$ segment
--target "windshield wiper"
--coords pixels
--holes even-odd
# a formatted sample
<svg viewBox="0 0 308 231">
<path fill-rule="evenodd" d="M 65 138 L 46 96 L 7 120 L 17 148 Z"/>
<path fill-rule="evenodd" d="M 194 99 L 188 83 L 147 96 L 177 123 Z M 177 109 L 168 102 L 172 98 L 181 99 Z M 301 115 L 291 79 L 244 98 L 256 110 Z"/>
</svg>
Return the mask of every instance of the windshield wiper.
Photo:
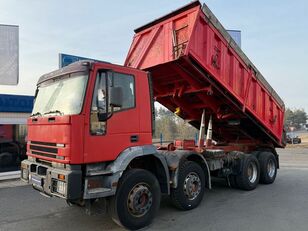
<svg viewBox="0 0 308 231">
<path fill-rule="evenodd" d="M 30 117 L 37 116 L 41 116 L 43 115 L 39 112 L 37 112 L 32 114 L 31 113 Z"/>
<path fill-rule="evenodd" d="M 43 115 L 50 114 L 57 113 L 61 115 L 65 114 L 64 113 L 58 110 L 52 110 L 48 112 L 43 113 L 45 114 Z"/>
</svg>

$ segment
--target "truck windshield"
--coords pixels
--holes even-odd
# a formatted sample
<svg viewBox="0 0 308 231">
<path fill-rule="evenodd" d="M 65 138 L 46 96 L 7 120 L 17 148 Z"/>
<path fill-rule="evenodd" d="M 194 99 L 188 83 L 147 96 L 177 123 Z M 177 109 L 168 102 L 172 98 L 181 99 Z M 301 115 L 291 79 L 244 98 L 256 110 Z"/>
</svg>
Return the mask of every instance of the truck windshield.
<svg viewBox="0 0 308 231">
<path fill-rule="evenodd" d="M 80 113 L 82 108 L 85 93 L 87 84 L 88 77 L 88 73 L 73 73 L 75 74 L 66 75 L 60 78 L 50 80 L 46 82 L 41 84 L 38 88 L 38 92 L 35 101 L 32 115 L 38 115 L 42 116 L 50 114 L 71 115 Z"/>
</svg>

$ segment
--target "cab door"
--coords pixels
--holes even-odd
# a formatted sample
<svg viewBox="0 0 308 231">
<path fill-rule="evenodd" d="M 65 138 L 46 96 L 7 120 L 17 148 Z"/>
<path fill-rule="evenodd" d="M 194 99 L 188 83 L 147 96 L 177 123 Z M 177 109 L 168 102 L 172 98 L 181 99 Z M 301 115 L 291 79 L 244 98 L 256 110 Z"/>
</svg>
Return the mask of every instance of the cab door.
<svg viewBox="0 0 308 231">
<path fill-rule="evenodd" d="M 136 75 L 123 72 L 123 70 L 114 67 L 112 70 L 101 69 L 97 69 L 95 74 L 95 82 L 92 94 L 92 99 L 90 104 L 89 123 L 86 124 L 85 129 L 85 142 L 84 161 L 85 163 L 96 162 L 100 162 L 113 160 L 124 150 L 129 147 L 140 145 L 140 128 L 138 103 L 136 99 Z M 121 106 L 112 108 L 109 103 L 111 95 L 111 88 L 120 88 L 122 97 Z"/>
</svg>

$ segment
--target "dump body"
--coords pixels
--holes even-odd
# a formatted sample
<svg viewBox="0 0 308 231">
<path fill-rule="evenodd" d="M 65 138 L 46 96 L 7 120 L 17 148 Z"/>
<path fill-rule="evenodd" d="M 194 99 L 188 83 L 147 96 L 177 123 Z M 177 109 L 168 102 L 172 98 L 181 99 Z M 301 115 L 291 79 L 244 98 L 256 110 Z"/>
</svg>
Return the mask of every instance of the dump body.
<svg viewBox="0 0 308 231">
<path fill-rule="evenodd" d="M 152 77 L 154 96 L 157 101 L 173 112 L 177 111 L 179 116 L 188 121 L 195 127 L 199 127 L 203 108 L 207 114 L 206 119 L 213 115 L 213 137 L 220 143 L 245 143 L 266 144 L 280 147 L 284 147 L 283 134 L 284 103 L 256 68 L 236 44 L 206 5 L 201 6 L 200 2 L 196 1 L 140 28 L 135 30 L 134 38 L 125 62 L 126 66 L 142 69 L 150 72 Z"/>
</svg>

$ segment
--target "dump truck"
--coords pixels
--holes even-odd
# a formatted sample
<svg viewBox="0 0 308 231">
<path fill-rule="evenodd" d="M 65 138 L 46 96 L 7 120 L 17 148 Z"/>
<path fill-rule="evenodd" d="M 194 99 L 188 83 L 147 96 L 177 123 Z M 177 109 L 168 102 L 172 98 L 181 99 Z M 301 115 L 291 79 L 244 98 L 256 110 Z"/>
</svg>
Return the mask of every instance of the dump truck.
<svg viewBox="0 0 308 231">
<path fill-rule="evenodd" d="M 38 81 L 32 117 L 28 118 L 28 136 L 27 151 L 28 159 L 22 162 L 21 178 L 47 197 L 59 197 L 74 205 L 84 206 L 90 212 L 95 203 L 104 201 L 107 211 L 115 222 L 129 229 L 139 229 L 150 224 L 159 208 L 162 194 L 169 195 L 174 205 L 181 210 L 189 210 L 198 206 L 202 201 L 206 188 L 212 189 L 212 177 L 224 178 L 230 187 L 253 191 L 259 183 L 272 184 L 275 180 L 280 161 L 274 148 L 283 148 L 285 144 L 283 125 L 284 113 L 284 103 L 258 70 L 237 45 L 207 6 L 195 1 L 135 30 L 133 41 L 123 66 L 105 62 L 81 61 L 44 75 Z M 154 101 L 160 103 L 199 130 L 199 138 L 197 142 L 193 140 L 177 140 L 165 146 L 153 146 L 152 136 L 155 125 Z"/>
</svg>

